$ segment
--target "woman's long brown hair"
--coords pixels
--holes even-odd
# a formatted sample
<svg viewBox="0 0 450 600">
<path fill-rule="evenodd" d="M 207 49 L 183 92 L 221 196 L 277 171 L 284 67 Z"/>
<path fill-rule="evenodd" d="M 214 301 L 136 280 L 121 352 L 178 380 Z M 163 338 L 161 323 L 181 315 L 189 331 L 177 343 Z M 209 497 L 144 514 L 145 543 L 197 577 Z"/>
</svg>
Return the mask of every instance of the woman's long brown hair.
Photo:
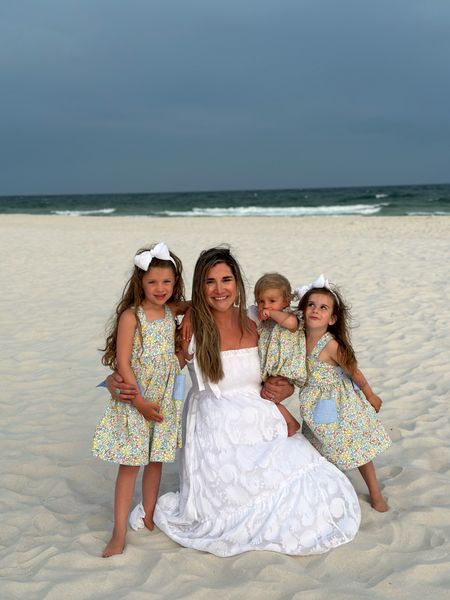
<svg viewBox="0 0 450 600">
<path fill-rule="evenodd" d="M 200 255 L 195 266 L 192 288 L 192 327 L 196 342 L 196 357 L 203 375 L 210 381 L 216 383 L 222 379 L 224 375 L 220 352 L 220 335 L 210 308 L 205 297 L 205 284 L 210 269 L 220 263 L 227 264 L 235 278 L 237 289 L 236 305 L 239 311 L 239 323 L 242 335 L 245 330 L 250 330 L 246 311 L 246 299 L 245 288 L 241 271 L 239 265 L 227 247 L 216 247 L 203 251 Z"/>
</svg>

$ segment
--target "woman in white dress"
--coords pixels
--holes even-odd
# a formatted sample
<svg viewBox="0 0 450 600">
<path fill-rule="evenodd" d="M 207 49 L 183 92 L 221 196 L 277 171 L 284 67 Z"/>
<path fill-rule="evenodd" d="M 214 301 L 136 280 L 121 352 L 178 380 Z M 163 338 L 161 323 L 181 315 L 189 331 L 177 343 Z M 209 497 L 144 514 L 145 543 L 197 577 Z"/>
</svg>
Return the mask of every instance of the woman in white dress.
<svg viewBox="0 0 450 600">
<path fill-rule="evenodd" d="M 180 492 L 164 494 L 159 498 L 154 517 L 157 526 L 179 544 L 221 556 L 229 556 L 252 550 L 267 550 L 296 555 L 305 555 L 322 553 L 352 540 L 358 531 L 360 520 L 360 510 L 357 496 L 347 477 L 319 454 L 300 433 L 288 438 L 285 421 L 273 402 L 260 397 L 261 385 L 258 355 L 256 326 L 246 315 L 244 286 L 238 264 L 227 248 L 213 248 L 201 253 L 195 268 L 192 296 L 192 324 L 194 336 L 189 349 L 185 349 L 193 385 L 185 404 L 184 427 L 185 446 L 181 452 Z M 265 392 L 265 397 L 277 395 L 273 393 Z"/>
</svg>

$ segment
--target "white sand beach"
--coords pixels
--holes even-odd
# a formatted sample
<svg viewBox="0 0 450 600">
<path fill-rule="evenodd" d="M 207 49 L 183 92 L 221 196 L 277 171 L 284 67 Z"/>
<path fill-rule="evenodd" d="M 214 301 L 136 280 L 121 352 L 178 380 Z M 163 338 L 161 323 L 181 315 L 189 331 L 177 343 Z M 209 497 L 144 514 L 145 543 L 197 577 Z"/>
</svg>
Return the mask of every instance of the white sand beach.
<svg viewBox="0 0 450 600">
<path fill-rule="evenodd" d="M 251 600 L 445 599 L 450 597 L 450 279 L 450 221 L 449 217 L 229 218 L 81 218 L 20 215 L 0 216 L 1 280 L 1 380 L 3 384 L 0 453 L 1 477 L 0 500 L 1 511 L 0 592 L 1 599 L 54 600 L 120 599 Z M 94 387 L 106 375 L 97 349 L 104 343 L 104 328 L 130 271 L 133 255 L 140 246 L 163 239 L 183 260 L 188 293 L 195 260 L 202 249 L 228 241 L 247 275 L 250 301 L 253 283 L 264 271 L 279 270 L 298 286 L 324 273 L 340 287 L 351 304 L 355 323 L 353 339 L 361 368 L 384 401 L 381 417 L 392 438 L 392 448 L 374 462 L 391 511 L 382 515 L 371 509 L 359 472 L 348 473 L 362 505 L 362 526 L 354 541 L 322 556 L 294 557 L 268 552 L 248 553 L 226 559 L 177 546 L 160 531 L 129 532 L 125 554 L 104 560 L 100 555 L 112 529 L 113 489 L 117 467 L 92 458 L 90 447 L 95 426 L 103 412 L 106 393 Z M 163 475 L 161 492 L 177 488 L 176 466 L 169 466 Z M 287 404 L 297 414 L 295 396 Z"/>
</svg>

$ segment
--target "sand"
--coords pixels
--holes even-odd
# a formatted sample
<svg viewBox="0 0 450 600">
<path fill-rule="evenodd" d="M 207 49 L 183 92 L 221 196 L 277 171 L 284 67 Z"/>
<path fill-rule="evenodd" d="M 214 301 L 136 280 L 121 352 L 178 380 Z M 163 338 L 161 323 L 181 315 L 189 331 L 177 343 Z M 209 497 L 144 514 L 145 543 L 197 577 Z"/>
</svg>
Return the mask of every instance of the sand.
<svg viewBox="0 0 450 600">
<path fill-rule="evenodd" d="M 223 218 L 187 219 L 42 217 L 44 216 L 0 216 L 1 280 L 1 378 L 3 385 L 1 421 L 1 506 L 0 595 L 2 599 L 192 599 L 359 599 L 450 598 L 450 429 L 448 420 L 450 379 L 450 304 L 449 261 L 450 219 L 445 217 L 374 218 Z M 105 394 L 94 386 L 106 374 L 99 361 L 105 325 L 125 281 L 135 250 L 148 242 L 163 240 L 184 260 L 187 283 L 191 278 L 194 261 L 200 250 L 222 242 L 230 242 L 252 286 L 257 277 L 268 270 L 281 270 L 295 285 L 310 281 L 322 272 L 341 287 L 352 306 L 356 326 L 352 336 L 363 372 L 384 401 L 381 416 L 394 441 L 392 448 L 375 462 L 391 511 L 382 515 L 371 509 L 358 471 L 348 474 L 358 493 L 362 510 L 362 526 L 354 542 L 321 556 L 291 557 L 268 552 L 250 553 L 225 559 L 180 547 L 159 531 L 129 532 L 126 553 L 106 560 L 99 557 L 112 529 L 113 486 L 117 469 L 90 456 L 91 436 L 104 408 Z M 161 491 L 177 488 L 176 466 L 165 470 Z M 296 412 L 295 397 L 288 404 Z"/>
</svg>

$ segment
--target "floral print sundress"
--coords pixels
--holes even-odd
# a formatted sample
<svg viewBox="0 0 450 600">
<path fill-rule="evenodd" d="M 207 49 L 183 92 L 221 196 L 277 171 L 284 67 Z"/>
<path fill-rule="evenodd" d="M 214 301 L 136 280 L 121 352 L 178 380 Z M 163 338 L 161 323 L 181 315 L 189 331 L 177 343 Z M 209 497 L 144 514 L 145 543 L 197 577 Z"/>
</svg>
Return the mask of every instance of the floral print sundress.
<svg viewBox="0 0 450 600">
<path fill-rule="evenodd" d="M 261 377 L 264 382 L 268 377 L 277 375 L 285 377 L 298 386 L 303 385 L 306 379 L 306 348 L 305 335 L 303 327 L 303 320 L 299 316 L 299 326 L 297 331 L 293 332 L 271 320 L 257 322 L 257 330 L 259 335 L 258 346 L 260 361 Z"/>
<path fill-rule="evenodd" d="M 307 382 L 300 391 L 300 414 L 303 420 L 302 432 L 323 456 L 342 470 L 351 469 L 366 464 L 391 445 L 391 441 L 375 410 L 361 392 L 339 366 L 334 366 L 319 359 L 320 353 L 333 337 L 328 331 L 319 341 L 307 359 Z"/>
<path fill-rule="evenodd" d="M 166 305 L 163 319 L 148 321 L 142 307 L 137 308 L 137 317 L 141 325 L 142 342 L 137 328 L 134 335 L 131 365 L 143 397 L 147 402 L 158 402 L 164 422 L 147 421 L 133 405 L 121 402 L 111 397 L 104 415 L 97 428 L 93 439 L 92 450 L 94 455 L 104 460 L 131 466 L 145 465 L 151 462 L 171 462 L 175 460 L 176 449 L 182 445 L 181 424 L 182 402 L 173 398 L 174 379 L 180 370 L 178 360 L 175 354 L 175 323 L 171 310 Z"/>
</svg>

